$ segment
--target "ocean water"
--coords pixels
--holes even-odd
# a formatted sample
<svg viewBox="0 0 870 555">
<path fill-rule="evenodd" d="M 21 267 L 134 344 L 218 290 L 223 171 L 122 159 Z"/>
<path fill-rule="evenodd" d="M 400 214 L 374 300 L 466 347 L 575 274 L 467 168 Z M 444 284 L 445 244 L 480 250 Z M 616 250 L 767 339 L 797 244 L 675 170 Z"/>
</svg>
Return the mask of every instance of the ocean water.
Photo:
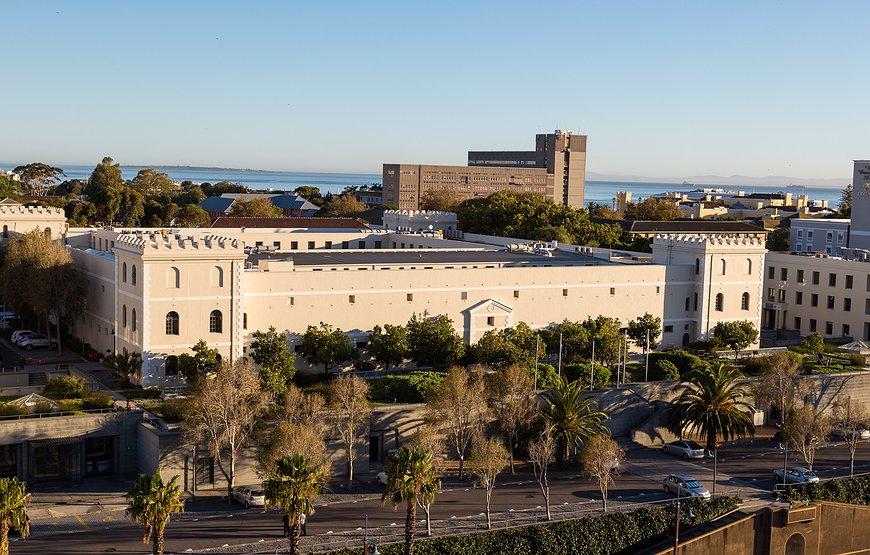
<svg viewBox="0 0 870 555">
<path fill-rule="evenodd" d="M 254 189 L 271 189 L 279 191 L 288 191 L 304 185 L 319 187 L 322 193 L 336 193 L 348 186 L 364 186 L 382 182 L 382 174 L 270 171 L 185 167 L 154 167 L 159 171 L 166 173 L 174 180 L 181 181 L 189 180 L 198 183 L 227 181 L 241 183 Z M 816 187 L 731 186 L 712 184 L 689 185 L 678 183 L 586 181 L 585 201 L 611 206 L 617 191 L 631 191 L 635 201 L 639 198 L 645 198 L 652 194 L 712 187 L 758 193 L 790 192 L 794 194 L 808 194 L 812 200 L 828 200 L 831 207 L 838 206 L 841 190 L 837 188 Z M 93 166 L 65 166 L 64 170 L 68 179 L 87 179 L 93 170 Z M 126 179 L 132 179 L 143 166 L 122 166 L 122 176 Z M 11 169 L 19 164 L 0 164 L 0 168 Z"/>
</svg>

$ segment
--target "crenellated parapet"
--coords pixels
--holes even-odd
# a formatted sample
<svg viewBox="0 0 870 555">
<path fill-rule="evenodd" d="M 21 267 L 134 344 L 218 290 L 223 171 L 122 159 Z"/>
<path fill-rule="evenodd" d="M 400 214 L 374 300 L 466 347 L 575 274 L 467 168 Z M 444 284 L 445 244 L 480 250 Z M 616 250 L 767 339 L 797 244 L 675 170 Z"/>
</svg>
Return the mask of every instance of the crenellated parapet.
<svg viewBox="0 0 870 555">
<path fill-rule="evenodd" d="M 210 255 L 222 253 L 230 253 L 243 254 L 242 245 L 238 239 L 212 234 L 199 236 L 191 235 L 184 235 L 167 232 L 141 232 L 137 233 L 120 233 L 115 240 L 117 248 L 138 253 L 144 255 L 152 253 L 201 253 L 205 255 Z"/>
<path fill-rule="evenodd" d="M 682 245 L 687 247 L 696 248 L 703 246 L 718 247 L 761 248 L 765 248 L 765 238 L 754 234 L 741 235 L 693 234 L 659 234 L 653 237 L 653 245 L 670 246 L 678 246 Z"/>
<path fill-rule="evenodd" d="M 41 216 L 65 218 L 64 210 L 61 208 L 45 206 L 25 206 L 18 204 L 12 205 L 0 205 L 0 217 L 11 217 L 23 215 L 37 215 Z"/>
</svg>

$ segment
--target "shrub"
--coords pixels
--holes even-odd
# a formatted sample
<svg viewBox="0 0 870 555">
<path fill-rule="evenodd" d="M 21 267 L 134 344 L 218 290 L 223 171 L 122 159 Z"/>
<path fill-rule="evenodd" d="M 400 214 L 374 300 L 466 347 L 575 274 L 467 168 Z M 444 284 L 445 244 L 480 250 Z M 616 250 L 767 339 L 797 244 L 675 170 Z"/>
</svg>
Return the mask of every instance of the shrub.
<svg viewBox="0 0 870 555">
<path fill-rule="evenodd" d="M 133 400 L 148 399 L 158 399 L 163 394 L 159 388 L 152 388 L 140 389 L 136 388 L 134 389 L 126 389 L 118 391 L 127 399 Z"/>
<path fill-rule="evenodd" d="M 870 505 L 870 476 L 860 476 L 862 477 L 836 479 L 821 483 L 811 484 L 798 488 L 794 488 L 780 493 L 780 498 L 796 502 L 808 500 L 815 501 L 826 501 L 862 505 Z"/>
<path fill-rule="evenodd" d="M 82 396 L 82 410 L 93 410 L 107 408 L 112 405 L 112 399 L 108 394 L 98 391 L 90 390 L 86 390 Z"/>
<path fill-rule="evenodd" d="M 847 358 L 852 366 L 864 367 L 866 363 L 866 360 L 864 355 L 857 353 L 850 353 Z"/>
<path fill-rule="evenodd" d="M 563 366 L 563 373 L 569 381 L 580 380 L 584 387 L 589 388 L 591 369 L 591 364 L 577 363 L 579 364 L 569 364 Z M 594 387 L 605 387 L 610 383 L 611 377 L 611 371 L 608 367 L 601 365 L 595 365 L 594 383 Z"/>
<path fill-rule="evenodd" d="M 702 368 L 709 365 L 705 361 L 695 355 L 683 350 L 676 350 L 674 351 L 650 353 L 649 357 L 650 365 L 650 379 L 677 379 L 681 376 L 684 376 L 693 370 L 698 368 Z M 659 377 L 653 377 L 656 375 L 662 376 L 667 375 L 673 375 L 669 366 L 664 369 L 660 368 L 654 372 L 654 366 L 658 366 L 661 361 L 666 361 L 671 363 L 677 370 L 677 375 L 671 378 Z"/>
<path fill-rule="evenodd" d="M 185 415 L 187 404 L 185 400 L 177 399 L 173 400 L 165 401 L 148 406 L 148 409 L 153 413 L 168 423 L 177 423 L 182 421 Z"/>
<path fill-rule="evenodd" d="M 678 380 L 681 374 L 676 365 L 669 360 L 660 359 L 655 362 L 650 364 L 649 373 L 650 380 Z"/>
<path fill-rule="evenodd" d="M 387 376 L 382 379 L 383 387 L 383 400 L 388 401 L 394 401 L 400 403 L 423 403 L 428 392 L 432 387 L 441 383 L 445 378 L 445 374 L 440 372 L 420 371 L 407 374 Z"/>
<path fill-rule="evenodd" d="M 448 536 L 415 542 L 415 552 L 420 555 L 433 555 L 447 553 L 496 553 L 503 555 L 552 554 L 569 555 L 633 553 L 644 547 L 648 547 L 672 533 L 675 517 L 673 504 L 664 506 L 643 508 L 632 512 L 622 513 L 617 512 L 546 524 L 463 535 Z M 709 502 L 693 499 L 685 504 L 694 516 L 689 518 L 689 511 L 682 512 L 681 525 L 688 527 L 703 524 L 737 508 L 741 500 L 735 497 L 719 497 Z M 380 552 L 389 555 L 404 553 L 402 544 L 379 545 Z M 343 549 L 333 553 L 340 555 L 362 554 L 362 549 Z"/>
<path fill-rule="evenodd" d="M 551 389 L 556 387 L 559 380 L 556 368 L 551 365 L 544 363 L 539 363 L 537 369 L 537 387 L 539 390 L 546 389 Z M 525 369 L 534 379 L 535 371 L 534 365 L 533 365 Z"/>
<path fill-rule="evenodd" d="M 84 388 L 84 380 L 79 379 L 69 376 L 59 376 L 48 381 L 43 389 L 42 395 L 51 399 L 66 399 L 81 398 Z"/>
<path fill-rule="evenodd" d="M 293 381 L 297 387 L 302 388 L 310 387 L 316 384 L 329 382 L 330 376 L 326 374 L 315 373 L 296 372 L 293 377 Z"/>
<path fill-rule="evenodd" d="M 11 405 L 7 403 L 2 403 L 0 406 L 0 416 L 16 416 L 23 415 L 27 414 L 27 410 L 23 407 L 14 405 Z"/>
</svg>

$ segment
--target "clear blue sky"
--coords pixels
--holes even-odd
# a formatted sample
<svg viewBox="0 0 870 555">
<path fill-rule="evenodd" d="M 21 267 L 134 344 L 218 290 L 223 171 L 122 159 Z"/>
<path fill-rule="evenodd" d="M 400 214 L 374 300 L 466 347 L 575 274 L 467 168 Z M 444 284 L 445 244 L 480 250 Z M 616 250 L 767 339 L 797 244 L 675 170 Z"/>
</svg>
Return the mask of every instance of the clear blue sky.
<svg viewBox="0 0 870 555">
<path fill-rule="evenodd" d="M 379 172 L 383 162 L 465 163 L 468 149 L 532 149 L 535 133 L 568 128 L 589 134 L 588 169 L 593 172 L 658 177 L 703 174 L 850 178 L 852 158 L 870 158 L 868 40 L 869 2 L 702 2 L 404 2 L 169 2 L 5 2 L 0 97 L 0 160 L 95 165 L 105 154 L 124 164 L 181 164 L 294 170 Z"/>
</svg>

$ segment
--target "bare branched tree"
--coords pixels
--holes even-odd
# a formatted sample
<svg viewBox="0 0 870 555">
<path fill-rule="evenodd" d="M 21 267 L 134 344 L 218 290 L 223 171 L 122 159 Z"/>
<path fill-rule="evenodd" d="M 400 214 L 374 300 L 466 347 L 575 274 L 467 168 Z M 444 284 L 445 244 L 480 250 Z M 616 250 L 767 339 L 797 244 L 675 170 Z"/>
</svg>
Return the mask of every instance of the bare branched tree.
<svg viewBox="0 0 870 555">
<path fill-rule="evenodd" d="M 780 423 L 784 423 L 788 415 L 805 391 L 805 381 L 800 380 L 801 369 L 801 362 L 799 357 L 787 352 L 781 352 L 768 357 L 767 364 L 761 373 L 758 388 L 759 399 L 767 402 L 780 413 Z"/>
<path fill-rule="evenodd" d="M 790 411 L 783 427 L 783 431 L 786 441 L 799 452 L 804 459 L 810 471 L 812 470 L 816 451 L 819 445 L 832 430 L 831 419 L 815 410 L 809 405 L 804 405 L 799 408 L 795 408 Z"/>
<path fill-rule="evenodd" d="M 507 450 L 510 454 L 510 465 L 511 473 L 515 474 L 514 463 L 514 447 L 519 433 L 528 426 L 534 416 L 537 405 L 535 400 L 536 394 L 533 390 L 533 379 L 526 370 L 516 364 L 502 369 L 493 374 L 489 384 L 490 398 L 490 406 L 497 420 L 498 425 L 505 437 Z"/>
<path fill-rule="evenodd" d="M 324 398 L 316 393 L 304 393 L 291 384 L 285 396 L 285 405 L 282 417 L 275 425 L 267 430 L 267 434 L 258 451 L 257 474 L 264 478 L 273 475 L 277 470 L 277 460 L 295 455 L 301 455 L 309 459 L 315 464 L 323 464 L 324 472 L 328 472 L 326 445 L 324 439 L 326 429 L 323 410 L 325 403 Z"/>
<path fill-rule="evenodd" d="M 550 496 L 548 480 L 548 467 L 555 462 L 557 445 L 557 442 L 553 435 L 550 427 L 548 425 L 538 438 L 529 445 L 528 450 L 529 458 L 532 464 L 535 477 L 539 484 L 545 502 L 547 517 L 547 521 L 551 520 L 550 503 Z"/>
<path fill-rule="evenodd" d="M 366 432 L 370 423 L 371 411 L 368 398 L 370 390 L 370 386 L 368 382 L 357 376 L 339 376 L 330 383 L 328 393 L 330 405 L 334 412 L 332 416 L 332 428 L 339 437 L 345 451 L 347 459 L 347 466 L 348 488 L 352 488 L 353 472 L 353 461 L 355 457 L 356 446 Z"/>
<path fill-rule="evenodd" d="M 235 485 L 236 465 L 240 452 L 249 443 L 257 423 L 268 403 L 268 396 L 260 388 L 259 374 L 255 368 L 244 359 L 233 363 L 224 363 L 216 374 L 200 380 L 190 398 L 189 410 L 183 423 L 185 437 L 188 441 L 198 444 L 205 444 L 227 481 L 228 503 Z"/>
<path fill-rule="evenodd" d="M 460 462 L 459 469 L 459 477 L 464 478 L 464 463 L 473 438 L 480 434 L 486 419 L 488 410 L 485 393 L 485 382 L 478 372 L 469 372 L 465 368 L 456 366 L 449 369 L 446 380 L 432 389 L 428 401 L 428 420 L 443 430 L 449 445 L 455 452 Z"/>
<path fill-rule="evenodd" d="M 433 463 L 437 472 L 442 469 L 444 460 L 442 457 L 445 447 L 443 437 L 433 425 L 426 423 L 416 429 L 413 438 L 412 443 L 426 451 L 431 452 L 433 456 Z M 431 506 L 434 501 L 436 491 L 429 491 L 425 487 L 418 499 L 418 506 L 424 510 L 426 517 L 427 535 L 431 537 Z"/>
<path fill-rule="evenodd" d="M 624 451 L 614 440 L 603 434 L 599 434 L 590 439 L 581 456 L 581 466 L 585 474 L 597 479 L 600 492 L 602 496 L 602 502 L 603 512 L 607 511 L 608 488 L 614 482 L 614 478 L 619 474 L 621 464 L 625 455 Z"/>
<path fill-rule="evenodd" d="M 833 422 L 839 435 L 843 438 L 850 452 L 850 476 L 854 476 L 854 461 L 858 444 L 861 438 L 861 434 L 870 419 L 866 405 L 856 402 L 849 396 L 839 400 L 834 406 L 833 413 Z"/>
<path fill-rule="evenodd" d="M 490 512 L 492 492 L 495 486 L 497 476 L 507 467 L 509 454 L 499 439 L 486 439 L 478 441 L 471 451 L 470 461 L 473 473 L 477 480 L 478 486 L 484 488 L 486 493 L 486 508 L 487 528 L 491 529 L 491 516 Z"/>
</svg>

